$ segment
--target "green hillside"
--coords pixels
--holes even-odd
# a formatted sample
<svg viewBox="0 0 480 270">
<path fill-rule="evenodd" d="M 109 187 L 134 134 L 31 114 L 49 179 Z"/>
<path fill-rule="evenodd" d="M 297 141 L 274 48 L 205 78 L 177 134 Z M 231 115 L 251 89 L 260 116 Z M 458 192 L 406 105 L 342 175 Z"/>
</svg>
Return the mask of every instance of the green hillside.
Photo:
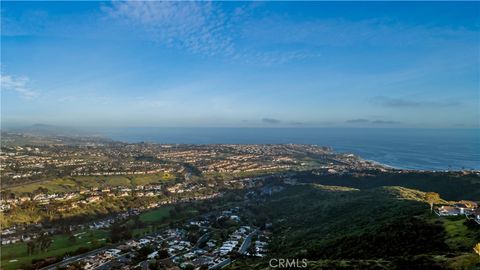
<svg viewBox="0 0 480 270">
<path fill-rule="evenodd" d="M 315 183 L 329 185 L 344 186 L 361 189 L 366 189 L 384 186 L 398 186 L 425 191 L 431 191 L 439 193 L 445 200 L 476 200 L 480 199 L 480 175 L 474 174 L 460 174 L 457 172 L 431 172 L 427 171 L 395 172 L 372 172 L 364 174 L 349 174 L 345 175 L 337 174 L 334 175 L 326 174 L 317 175 L 311 172 L 307 171 L 298 173 L 296 177 L 300 182 L 309 183 Z"/>
<path fill-rule="evenodd" d="M 263 259 L 249 259 L 244 262 L 237 262 L 232 265 L 231 269 L 242 268 L 246 265 L 262 268 L 268 267 L 269 258 L 305 258 L 309 260 L 309 269 L 329 269 L 334 268 L 349 269 L 470 269 L 475 265 L 480 266 L 480 258 L 472 250 L 474 243 L 480 242 L 480 227 L 462 217 L 452 218 L 440 218 L 430 213 L 428 204 L 423 201 L 423 192 L 400 187 L 382 187 L 366 190 L 342 188 L 312 184 L 290 187 L 268 199 L 266 203 L 251 208 L 252 218 L 264 217 L 273 224 L 273 231 L 268 258 Z"/>
</svg>

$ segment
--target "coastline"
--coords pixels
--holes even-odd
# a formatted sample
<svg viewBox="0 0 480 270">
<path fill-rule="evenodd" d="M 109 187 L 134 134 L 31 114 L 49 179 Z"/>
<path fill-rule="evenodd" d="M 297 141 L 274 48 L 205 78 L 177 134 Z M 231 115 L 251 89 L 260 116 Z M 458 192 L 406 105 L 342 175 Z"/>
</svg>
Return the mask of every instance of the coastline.
<svg viewBox="0 0 480 270">
<path fill-rule="evenodd" d="M 257 134 L 258 129 L 235 129 L 239 134 L 224 135 L 233 129 L 214 129 L 217 133 L 209 129 L 181 129 L 181 133 L 177 133 L 178 129 L 149 129 L 149 133 L 145 133 L 140 129 L 127 129 L 128 132 L 97 132 L 90 136 L 59 135 L 59 137 L 78 139 L 91 139 L 96 142 L 104 140 L 106 142 L 166 144 L 171 145 L 212 145 L 233 144 L 237 145 L 272 144 L 301 144 L 327 147 L 337 154 L 353 154 L 362 159 L 391 169 L 419 171 L 451 171 L 480 170 L 480 140 L 476 140 L 480 135 L 478 131 L 471 133 L 461 133 L 453 142 L 436 139 L 428 140 L 429 138 L 414 136 L 405 141 L 401 136 L 378 140 L 378 136 L 387 134 L 380 133 L 370 134 L 364 130 L 357 134 L 347 135 L 343 132 L 338 135 L 330 129 L 308 129 L 308 133 L 302 133 L 305 129 L 300 132 L 288 133 L 281 133 L 287 129 L 276 128 L 277 133 L 264 132 Z M 41 137 L 53 137 L 49 134 L 37 134 L 18 131 L 14 134 L 28 134 Z M 329 134 L 318 134 L 314 132 L 325 131 Z"/>
<path fill-rule="evenodd" d="M 103 130 L 102 134 L 113 139 L 131 143 L 145 141 L 157 143 L 174 144 L 283 144 L 290 143 L 328 146 L 338 153 L 352 153 L 366 160 L 370 160 L 396 169 L 442 171 L 480 170 L 480 129 L 373 129 L 351 128 L 303 128 L 297 129 L 283 128 L 131 128 Z"/>
</svg>

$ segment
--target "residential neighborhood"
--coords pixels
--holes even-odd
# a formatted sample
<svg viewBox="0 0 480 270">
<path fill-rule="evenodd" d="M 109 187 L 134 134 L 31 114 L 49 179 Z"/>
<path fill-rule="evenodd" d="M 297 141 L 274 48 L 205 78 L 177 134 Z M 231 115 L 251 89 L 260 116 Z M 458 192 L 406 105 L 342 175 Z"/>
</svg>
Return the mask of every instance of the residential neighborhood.
<svg viewBox="0 0 480 270">
<path fill-rule="evenodd" d="M 139 267 L 165 267 L 169 269 L 187 269 L 191 266 L 195 269 L 219 269 L 233 262 L 238 255 L 258 257 L 263 257 L 268 251 L 268 230 L 256 228 L 249 225 L 243 225 L 240 207 L 224 210 L 216 214 L 210 213 L 197 218 L 190 219 L 176 228 L 170 228 L 147 235 L 141 238 L 129 240 L 118 244 L 107 249 L 101 249 L 95 252 L 47 267 L 41 269 L 54 269 L 59 266 L 68 269 L 75 267 L 85 269 L 106 269 L 112 267 L 119 269 L 128 269 L 122 268 L 133 264 Z M 233 221 L 230 234 L 226 235 L 219 234 L 222 230 L 216 226 L 214 222 L 225 217 Z M 199 231 L 199 236 L 195 240 L 188 236 L 192 230 Z"/>
<path fill-rule="evenodd" d="M 363 160 L 351 154 L 340 154 L 333 152 L 331 148 L 312 145 L 289 144 L 283 145 L 193 145 L 137 144 L 129 144 L 104 140 L 90 142 L 81 140 L 72 144 L 66 144 L 61 136 L 56 144 L 28 146 L 21 146 L 14 143 L 19 137 L 23 140 L 34 140 L 38 138 L 12 133 L 4 133 L 5 142 L 0 153 L 0 168 L 3 184 L 27 183 L 31 181 L 53 177 L 98 176 L 132 176 L 156 174 L 166 178 L 183 177 L 188 177 L 196 173 L 208 174 L 223 173 L 240 173 L 266 171 L 284 171 L 294 169 L 306 169 L 324 166 L 328 166 L 333 170 L 341 171 L 348 167 L 357 167 L 361 169 L 387 169 L 386 167 L 369 161 Z M 314 163 L 309 156 L 315 156 Z"/>
<path fill-rule="evenodd" d="M 133 144 L 99 140 L 94 141 L 74 139 L 74 143 L 63 144 L 63 138 L 59 138 L 57 143 L 24 145 L 4 144 L 0 154 L 2 179 L 6 178 L 0 199 L 0 212 L 2 216 L 1 247 L 9 252 L 2 257 L 2 263 L 10 269 L 27 266 L 36 269 L 128 269 L 133 266 L 142 269 L 217 269 L 241 263 L 241 258 L 267 258 L 271 248 L 275 216 L 263 217 L 259 210 L 278 194 L 290 190 L 311 186 L 313 190 L 324 189 L 334 193 L 342 191 L 376 190 L 383 184 L 390 186 L 404 179 L 430 177 L 478 177 L 478 171 L 445 172 L 437 173 L 396 169 L 363 159 L 353 154 L 333 152 L 331 148 L 312 145 L 291 144 L 271 145 L 174 145 L 139 143 Z M 443 204 L 436 204 L 434 210 L 439 217 L 458 216 L 480 225 L 478 202 L 466 200 L 454 201 L 442 200 Z M 416 196 L 422 201 L 425 193 L 406 190 Z"/>
</svg>

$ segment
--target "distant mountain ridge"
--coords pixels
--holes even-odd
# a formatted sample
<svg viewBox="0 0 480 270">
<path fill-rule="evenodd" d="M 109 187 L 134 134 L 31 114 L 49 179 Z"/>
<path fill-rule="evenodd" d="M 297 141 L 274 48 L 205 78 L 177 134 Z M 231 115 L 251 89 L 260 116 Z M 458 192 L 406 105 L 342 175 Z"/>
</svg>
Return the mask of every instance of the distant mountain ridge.
<svg viewBox="0 0 480 270">
<path fill-rule="evenodd" d="M 29 135 L 42 136 L 69 136 L 73 137 L 84 136 L 90 136 L 93 134 L 88 134 L 88 132 L 82 131 L 74 128 L 62 126 L 58 126 L 39 123 L 38 124 L 34 124 L 30 126 L 13 128 L 7 129 L 5 131 L 25 134 Z"/>
</svg>

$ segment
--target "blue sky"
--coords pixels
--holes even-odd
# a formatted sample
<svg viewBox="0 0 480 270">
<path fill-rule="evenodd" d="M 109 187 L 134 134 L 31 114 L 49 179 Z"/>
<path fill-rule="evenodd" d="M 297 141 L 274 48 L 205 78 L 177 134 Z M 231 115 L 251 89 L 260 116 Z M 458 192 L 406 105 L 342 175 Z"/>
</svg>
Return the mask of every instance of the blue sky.
<svg viewBox="0 0 480 270">
<path fill-rule="evenodd" d="M 39 123 L 68 126 L 115 127 L 151 126 L 168 127 L 416 127 L 448 128 L 480 127 L 479 88 L 480 3 L 418 2 L 391 3 L 379 2 L 114 2 L 1 2 L 1 98 L 2 125 L 25 125 Z"/>
</svg>

